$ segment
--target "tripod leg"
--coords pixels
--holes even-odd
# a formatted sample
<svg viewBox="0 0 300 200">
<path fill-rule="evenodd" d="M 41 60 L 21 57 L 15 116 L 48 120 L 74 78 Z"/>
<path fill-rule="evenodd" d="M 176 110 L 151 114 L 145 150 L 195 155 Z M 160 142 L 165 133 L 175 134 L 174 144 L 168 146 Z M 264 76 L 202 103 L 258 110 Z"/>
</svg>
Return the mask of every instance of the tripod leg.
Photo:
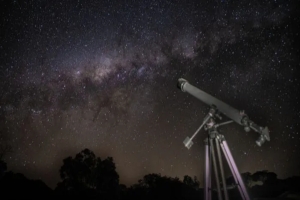
<svg viewBox="0 0 300 200">
<path fill-rule="evenodd" d="M 208 139 L 209 138 L 205 139 L 205 184 L 204 199 L 207 200 L 211 200 L 211 181 L 210 160 L 210 147 L 208 143 Z"/>
<path fill-rule="evenodd" d="M 241 195 L 243 199 L 244 200 L 250 200 L 250 198 L 247 191 L 243 181 L 236 165 L 229 148 L 228 147 L 227 143 L 224 138 L 223 138 L 221 142 L 220 143 L 221 147 L 229 165 L 236 182 L 237 185 L 239 189 Z"/>
<path fill-rule="evenodd" d="M 225 157 L 228 164 L 228 166 L 229 166 L 233 176 L 234 180 L 237 185 L 238 181 L 238 180 L 235 173 L 232 172 L 234 171 L 232 166 L 230 162 L 229 164 L 229 159 L 227 154 L 226 154 L 224 149 L 222 145 L 221 146 L 221 147 Z M 239 186 L 238 189 L 240 193 L 241 195 L 242 193 L 241 189 Z"/>
<path fill-rule="evenodd" d="M 215 138 L 217 153 L 220 167 L 220 171 L 223 185 L 223 189 L 225 198 L 225 200 L 229 200 L 227 189 L 226 182 L 225 178 L 223 165 L 220 149 L 220 144 L 218 138 Z"/>
<path fill-rule="evenodd" d="M 216 182 L 218 195 L 218 199 L 221 200 L 222 200 L 222 198 L 220 186 L 219 174 L 218 173 L 216 159 L 214 149 L 213 139 L 209 139 L 210 143 L 211 150 L 213 163 L 214 171 Z"/>
</svg>

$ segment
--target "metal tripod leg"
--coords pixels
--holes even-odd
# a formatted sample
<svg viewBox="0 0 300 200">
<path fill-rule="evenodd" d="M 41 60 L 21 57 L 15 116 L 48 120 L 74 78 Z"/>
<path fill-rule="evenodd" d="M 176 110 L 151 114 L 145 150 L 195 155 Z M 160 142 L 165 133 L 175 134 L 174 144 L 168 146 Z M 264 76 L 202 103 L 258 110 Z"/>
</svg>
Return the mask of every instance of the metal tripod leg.
<svg viewBox="0 0 300 200">
<path fill-rule="evenodd" d="M 233 172 L 234 171 L 232 166 L 230 162 L 229 164 L 228 161 L 229 159 L 227 154 L 223 152 L 225 151 L 224 150 L 222 144 L 221 145 L 222 150 L 227 162 L 229 167 L 230 167 L 231 172 Z M 238 180 L 235 173 L 232 173 L 234 180 L 237 185 L 238 181 Z M 242 192 L 240 187 L 238 187 L 238 189 L 241 195 Z"/>
<path fill-rule="evenodd" d="M 236 165 L 229 148 L 228 147 L 227 143 L 224 137 L 224 135 L 220 140 L 220 144 L 224 154 L 227 160 L 227 162 L 230 167 L 231 171 L 233 175 L 243 200 L 250 200 L 250 198 L 247 191 L 243 181 Z"/>
<path fill-rule="evenodd" d="M 210 147 L 208 143 L 208 138 L 204 140 L 205 144 L 205 175 L 204 173 L 205 178 L 205 182 L 204 199 L 207 200 L 211 200 L 211 172 L 210 168 L 211 166 L 210 159 L 211 154 Z"/>
<path fill-rule="evenodd" d="M 217 167 L 216 158 L 215 154 L 214 149 L 213 139 L 211 138 L 209 139 L 211 150 L 210 148 L 213 162 L 214 173 L 215 175 L 217 190 L 218 194 L 218 199 L 221 200 L 222 200 L 222 196 L 220 187 L 220 183 L 218 171 Z"/>
<path fill-rule="evenodd" d="M 224 193 L 225 200 L 229 200 L 227 189 L 225 177 L 223 165 L 220 149 L 220 143 L 218 138 L 216 137 L 215 139 L 217 152 L 219 163 L 221 176 L 222 180 L 222 184 Z"/>
</svg>

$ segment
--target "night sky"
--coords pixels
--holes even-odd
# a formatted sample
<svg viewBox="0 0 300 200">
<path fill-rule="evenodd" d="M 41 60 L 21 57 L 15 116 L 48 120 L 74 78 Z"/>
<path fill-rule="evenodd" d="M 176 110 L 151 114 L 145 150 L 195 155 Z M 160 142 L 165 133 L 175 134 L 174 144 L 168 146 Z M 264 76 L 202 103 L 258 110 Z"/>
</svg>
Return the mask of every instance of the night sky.
<svg viewBox="0 0 300 200">
<path fill-rule="evenodd" d="M 9 170 L 22 173 L 30 179 L 41 179 L 53 189 L 59 180 L 59 169 L 64 158 L 75 155 L 86 147 L 102 158 L 113 157 L 120 177 L 120 182 L 129 186 L 150 172 L 182 179 L 184 175 L 197 176 L 202 185 L 204 161 L 204 140 L 207 134 L 203 129 L 195 138 L 193 147 L 189 150 L 184 147 L 183 140 L 194 133 L 209 110 L 209 106 L 187 93 L 182 92 L 176 87 L 178 78 L 185 78 L 193 85 L 237 109 L 245 111 L 252 120 L 261 126 L 269 126 L 271 141 L 259 147 L 255 144 L 258 134 L 253 131 L 246 133 L 240 125 L 233 123 L 219 128 L 220 133 L 225 135 L 240 172 L 255 172 L 259 170 L 274 171 L 280 179 L 300 174 L 299 152 L 300 148 L 299 119 L 300 112 L 299 97 L 299 32 L 300 26 L 299 1 L 279 0 L 251 0 L 185 1 L 175 0 L 157 1 L 71 0 L 57 1 L 37 0 L 23 1 L 1 0 L 0 53 L 0 142 L 12 145 L 14 151 L 5 157 Z"/>
</svg>

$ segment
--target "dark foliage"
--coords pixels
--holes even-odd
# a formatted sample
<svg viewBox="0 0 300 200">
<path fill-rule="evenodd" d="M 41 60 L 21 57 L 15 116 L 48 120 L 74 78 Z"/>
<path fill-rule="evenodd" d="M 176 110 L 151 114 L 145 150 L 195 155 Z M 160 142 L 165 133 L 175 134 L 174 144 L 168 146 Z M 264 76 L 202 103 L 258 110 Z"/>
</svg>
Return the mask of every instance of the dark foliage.
<svg viewBox="0 0 300 200">
<path fill-rule="evenodd" d="M 58 183 L 55 190 L 50 189 L 47 185 L 40 180 L 30 180 L 20 173 L 6 172 L 7 169 L 5 161 L 0 160 L 0 169 L 1 173 L 0 180 L 0 198 L 3 199 L 109 199 L 130 200 L 141 199 L 145 200 L 160 199 L 178 199 L 182 200 L 203 199 L 203 190 L 200 186 L 200 182 L 195 178 L 185 175 L 182 181 L 177 177 L 173 178 L 156 174 L 149 174 L 145 176 L 135 184 L 127 188 L 125 185 L 119 184 L 119 176 L 112 158 L 109 157 L 103 160 L 95 155 L 90 149 L 84 149 L 73 158 L 69 157 L 65 158 L 60 170 L 60 174 L 62 181 Z M 300 177 L 292 177 L 282 180 L 277 178 L 276 173 L 265 171 L 259 171 L 253 174 L 248 172 L 241 175 L 252 199 L 300 199 Z M 237 200 L 241 199 L 240 195 L 231 176 L 226 180 L 230 198 Z M 213 191 L 213 200 L 217 199 L 217 193 Z"/>
<path fill-rule="evenodd" d="M 74 196 L 78 197 L 81 196 L 86 198 L 89 197 L 93 198 L 100 197 L 106 199 L 119 199 L 120 197 L 119 175 L 116 171 L 115 165 L 113 161 L 113 158 L 109 157 L 104 160 L 97 158 L 93 152 L 88 149 L 84 149 L 84 150 L 77 154 L 75 158 L 69 157 L 63 160 L 63 165 L 60 170 L 60 176 L 62 181 L 57 184 L 56 190 L 57 194 L 65 196 Z"/>
<path fill-rule="evenodd" d="M 26 178 L 23 174 L 10 172 L 6 172 L 2 178 L 0 180 L 0 188 L 1 194 L 0 198 L 3 199 L 53 199 L 53 192 L 45 183 L 40 180 L 30 180 Z"/>
<path fill-rule="evenodd" d="M 253 174 L 248 172 L 241 175 L 248 189 L 251 198 L 265 198 L 274 199 L 278 198 L 283 199 L 290 199 L 285 197 L 280 197 L 284 194 L 292 194 L 296 197 L 298 195 L 297 199 L 300 199 L 300 195 L 296 193 L 300 191 L 300 177 L 293 177 L 282 180 L 277 178 L 277 174 L 273 172 L 269 172 L 266 170 L 258 171 Z M 240 199 L 239 193 L 237 189 L 233 189 L 228 193 L 235 199 Z M 234 181 L 233 177 L 227 178 L 227 184 L 232 185 Z"/>
<path fill-rule="evenodd" d="M 7 169 L 7 166 L 5 162 L 1 160 L 0 161 L 0 177 L 1 179 L 4 175 Z"/>
<path fill-rule="evenodd" d="M 185 179 L 186 184 L 181 181 L 177 178 L 173 178 L 162 176 L 159 174 L 148 174 L 141 180 L 136 184 L 135 184 L 129 188 L 127 193 L 124 199 L 143 199 L 147 200 L 158 199 L 201 199 L 202 195 L 202 191 L 197 186 L 197 183 L 199 187 L 199 183 L 194 178 L 194 180 L 190 177 L 186 176 Z"/>
</svg>

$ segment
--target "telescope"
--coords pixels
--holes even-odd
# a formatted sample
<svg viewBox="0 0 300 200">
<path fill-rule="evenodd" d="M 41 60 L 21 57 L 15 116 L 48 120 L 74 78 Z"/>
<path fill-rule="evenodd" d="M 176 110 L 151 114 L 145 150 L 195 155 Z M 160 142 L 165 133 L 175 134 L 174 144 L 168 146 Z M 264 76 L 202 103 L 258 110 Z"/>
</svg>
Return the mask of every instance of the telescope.
<svg viewBox="0 0 300 200">
<path fill-rule="evenodd" d="M 251 121 L 247 115 L 244 111 L 240 111 L 232 107 L 221 101 L 209 94 L 203 91 L 192 85 L 186 80 L 182 78 L 180 78 L 177 85 L 179 89 L 190 94 L 203 102 L 208 105 L 214 107 L 220 112 L 235 122 L 243 126 L 244 126 L 244 130 L 249 133 L 250 129 L 251 129 L 260 134 L 258 140 L 257 138 L 256 143 L 258 146 L 262 146 L 265 142 L 266 141 L 270 141 L 269 131 L 268 127 L 263 127 L 259 126 L 252 121 Z"/>
<path fill-rule="evenodd" d="M 215 183 L 218 193 L 218 200 L 224 200 L 229 200 L 229 195 L 227 191 L 226 179 L 224 174 L 223 161 L 221 151 L 221 149 L 231 171 L 237 187 L 243 200 L 251 200 L 245 185 L 234 160 L 224 135 L 220 134 L 218 131 L 218 127 L 224 125 L 235 122 L 243 126 L 245 131 L 248 132 L 252 129 L 259 134 L 259 138 L 255 141 L 258 146 L 262 146 L 266 141 L 270 141 L 270 139 L 268 127 L 263 127 L 259 126 L 249 119 L 247 115 L 244 111 L 240 111 L 230 106 L 207 93 L 190 84 L 185 79 L 181 78 L 178 81 L 177 85 L 182 91 L 190 94 L 210 106 L 210 109 L 208 113 L 204 118 L 202 123 L 190 139 L 188 136 L 183 142 L 186 148 L 190 149 L 193 144 L 192 140 L 203 127 L 209 133 L 205 141 L 205 171 L 204 173 L 205 177 L 204 200 L 212 200 L 212 185 L 211 178 L 212 172 L 211 167 L 213 167 L 215 178 Z M 216 121 L 217 118 L 222 119 L 221 113 L 230 118 L 230 121 L 224 122 L 217 124 Z"/>
</svg>

